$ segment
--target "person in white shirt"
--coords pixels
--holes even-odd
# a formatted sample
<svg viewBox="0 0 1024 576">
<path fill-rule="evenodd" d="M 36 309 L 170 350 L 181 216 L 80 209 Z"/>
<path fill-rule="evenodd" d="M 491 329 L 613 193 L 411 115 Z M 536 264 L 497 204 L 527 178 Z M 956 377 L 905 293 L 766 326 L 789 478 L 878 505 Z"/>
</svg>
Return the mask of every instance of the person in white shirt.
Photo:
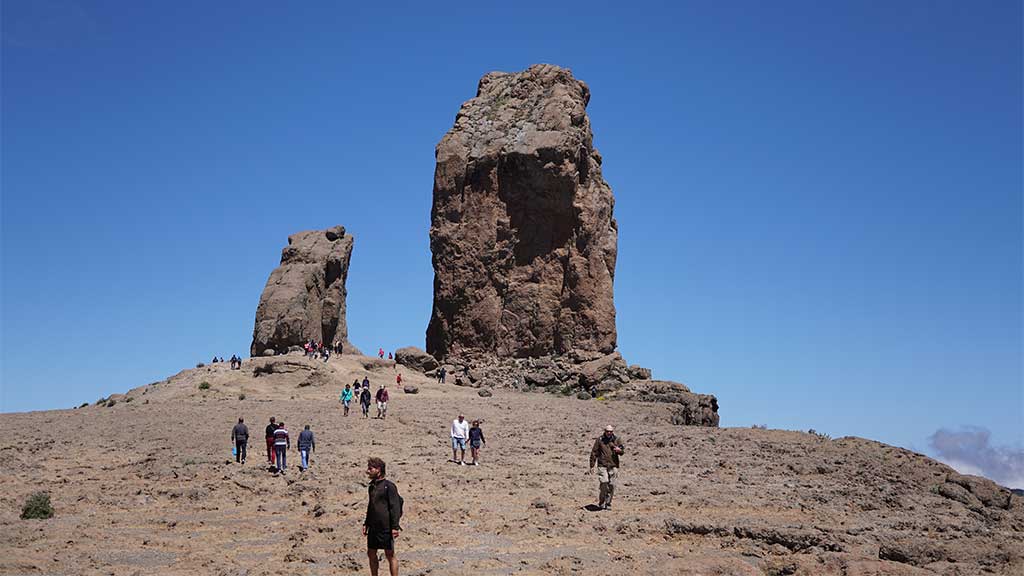
<svg viewBox="0 0 1024 576">
<path fill-rule="evenodd" d="M 450 433 L 451 437 L 453 454 L 452 461 L 465 466 L 464 458 L 466 449 L 466 442 L 469 436 L 469 423 L 465 419 L 463 414 L 459 414 L 457 419 L 453 420 Z M 461 456 L 457 458 L 459 451 L 461 451 Z"/>
</svg>

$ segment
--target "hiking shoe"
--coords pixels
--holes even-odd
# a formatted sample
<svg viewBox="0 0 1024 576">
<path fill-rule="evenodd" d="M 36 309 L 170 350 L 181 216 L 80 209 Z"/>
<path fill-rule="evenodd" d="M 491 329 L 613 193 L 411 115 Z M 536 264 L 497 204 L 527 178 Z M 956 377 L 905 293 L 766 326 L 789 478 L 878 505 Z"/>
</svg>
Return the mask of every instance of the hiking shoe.
<svg viewBox="0 0 1024 576">
<path fill-rule="evenodd" d="M 464 466 L 467 464 L 463 461 L 459 461 L 459 463 L 460 465 Z"/>
<path fill-rule="evenodd" d="M 479 463 L 477 462 L 473 462 L 472 465 L 475 466 L 479 466 Z"/>
</svg>

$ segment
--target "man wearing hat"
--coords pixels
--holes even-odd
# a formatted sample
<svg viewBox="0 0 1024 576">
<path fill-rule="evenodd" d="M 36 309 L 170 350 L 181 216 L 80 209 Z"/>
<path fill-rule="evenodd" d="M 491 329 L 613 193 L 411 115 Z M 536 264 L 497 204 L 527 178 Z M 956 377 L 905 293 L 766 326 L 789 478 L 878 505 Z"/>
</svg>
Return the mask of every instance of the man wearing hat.
<svg viewBox="0 0 1024 576">
<path fill-rule="evenodd" d="M 604 509 L 610 509 L 614 493 L 615 481 L 619 464 L 619 456 L 625 452 L 622 442 L 614 433 L 614 428 L 608 424 L 601 436 L 597 438 L 590 454 L 590 468 L 588 473 L 593 473 L 596 463 L 600 482 L 599 497 L 599 508 Z"/>
</svg>

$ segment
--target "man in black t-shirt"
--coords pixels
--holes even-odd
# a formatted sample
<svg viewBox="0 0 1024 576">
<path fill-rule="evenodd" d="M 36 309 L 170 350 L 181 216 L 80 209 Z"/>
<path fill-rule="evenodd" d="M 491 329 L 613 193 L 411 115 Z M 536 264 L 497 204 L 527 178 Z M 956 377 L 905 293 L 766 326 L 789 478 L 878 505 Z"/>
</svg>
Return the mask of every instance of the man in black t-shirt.
<svg viewBox="0 0 1024 576">
<path fill-rule="evenodd" d="M 400 522 L 402 511 L 402 500 L 394 483 L 385 478 L 386 465 L 380 458 L 372 457 L 368 459 L 366 472 L 370 480 L 368 491 L 368 506 L 362 532 L 367 538 L 367 551 L 371 575 L 377 576 L 379 567 L 378 550 L 383 550 L 388 563 L 391 576 L 398 576 L 398 562 L 394 550 L 394 541 L 399 535 L 401 529 Z"/>
</svg>

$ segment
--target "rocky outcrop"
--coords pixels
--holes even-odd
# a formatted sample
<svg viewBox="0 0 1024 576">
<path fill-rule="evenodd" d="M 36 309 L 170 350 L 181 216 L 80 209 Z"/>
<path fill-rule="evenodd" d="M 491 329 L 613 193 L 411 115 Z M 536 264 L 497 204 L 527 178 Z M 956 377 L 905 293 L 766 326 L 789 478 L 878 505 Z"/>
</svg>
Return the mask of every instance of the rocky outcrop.
<svg viewBox="0 0 1024 576">
<path fill-rule="evenodd" d="M 711 395 L 693 393 L 684 384 L 668 381 L 642 380 L 633 382 L 614 393 L 612 397 L 622 400 L 668 403 L 672 405 L 673 409 L 671 420 L 673 424 L 717 427 L 719 423 L 718 405 L 717 398 Z"/>
<path fill-rule="evenodd" d="M 250 354 L 256 356 L 286 352 L 291 346 L 299 346 L 310 340 L 331 344 L 340 341 L 349 349 L 346 315 L 346 282 L 354 238 L 346 232 L 344 226 L 336 226 L 327 230 L 301 232 L 288 237 L 288 246 L 283 249 L 280 266 L 271 273 L 260 299 L 257 310 Z"/>
<path fill-rule="evenodd" d="M 431 372 L 439 367 L 437 360 L 432 356 L 417 347 L 404 347 L 396 350 L 394 357 L 396 363 L 424 373 Z"/>
<path fill-rule="evenodd" d="M 520 73 L 489 73 L 480 80 L 476 97 L 463 104 L 453 126 L 437 146 L 430 237 L 435 275 L 433 309 L 427 332 L 427 352 L 439 359 L 479 350 L 502 357 L 532 357 L 578 350 L 611 353 L 617 347 L 613 285 L 617 251 L 617 224 L 613 217 L 614 198 L 601 173 L 601 156 L 594 147 L 586 108 L 590 95 L 588 87 L 565 69 L 550 65 L 535 65 Z"/>
</svg>

